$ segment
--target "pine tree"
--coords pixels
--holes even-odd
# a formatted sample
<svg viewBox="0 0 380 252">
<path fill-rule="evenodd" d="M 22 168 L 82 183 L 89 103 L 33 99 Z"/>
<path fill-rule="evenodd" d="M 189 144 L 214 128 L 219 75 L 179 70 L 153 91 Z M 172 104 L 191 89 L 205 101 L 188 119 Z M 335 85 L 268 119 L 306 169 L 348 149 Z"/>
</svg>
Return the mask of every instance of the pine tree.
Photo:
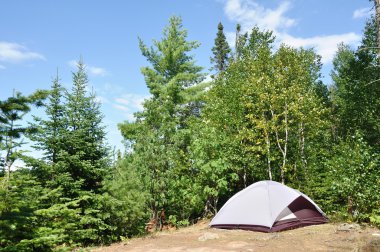
<svg viewBox="0 0 380 252">
<path fill-rule="evenodd" d="M 217 37 L 215 39 L 215 44 L 213 48 L 212 47 L 213 57 L 211 57 L 211 63 L 215 64 L 213 68 L 218 72 L 226 71 L 224 70 L 228 67 L 228 63 L 230 56 L 231 50 L 226 40 L 225 34 L 224 34 L 223 30 L 224 28 L 221 22 L 219 22 L 218 27 Z"/>
<path fill-rule="evenodd" d="M 0 150 L 5 152 L 4 156 L 1 157 L 2 171 L 3 175 L 5 175 L 5 185 L 9 182 L 11 170 L 11 167 L 15 160 L 19 158 L 22 153 L 18 150 L 24 143 L 22 137 L 28 132 L 33 132 L 34 128 L 20 125 L 20 122 L 27 113 L 31 110 L 31 106 L 35 105 L 38 107 L 43 105 L 43 100 L 49 94 L 45 91 L 39 90 L 29 96 L 25 96 L 18 92 L 14 92 L 13 96 L 4 101 L 0 101 Z"/>
<path fill-rule="evenodd" d="M 191 184 L 189 164 L 188 149 L 189 143 L 188 117 L 192 115 L 192 104 L 193 100 L 189 99 L 189 89 L 201 81 L 204 75 L 200 73 L 202 68 L 194 64 L 193 56 L 188 55 L 190 51 L 198 47 L 200 43 L 193 41 L 187 41 L 187 31 L 182 28 L 182 20 L 178 17 L 171 17 L 168 25 L 163 32 L 163 37 L 161 41 L 154 41 L 154 47 L 148 48 L 140 39 L 140 48 L 143 54 L 152 65 L 141 69 L 152 97 L 144 102 L 144 110 L 140 113 L 136 114 L 137 118 L 135 123 L 124 123 L 119 126 L 125 139 L 132 143 L 135 164 L 145 176 L 146 188 L 151 198 L 149 203 L 153 218 L 159 221 L 161 212 L 164 208 L 166 213 L 180 219 L 187 219 L 192 208 L 178 203 L 184 201 L 183 197 Z M 185 211 L 178 208 L 188 207 Z"/>
</svg>

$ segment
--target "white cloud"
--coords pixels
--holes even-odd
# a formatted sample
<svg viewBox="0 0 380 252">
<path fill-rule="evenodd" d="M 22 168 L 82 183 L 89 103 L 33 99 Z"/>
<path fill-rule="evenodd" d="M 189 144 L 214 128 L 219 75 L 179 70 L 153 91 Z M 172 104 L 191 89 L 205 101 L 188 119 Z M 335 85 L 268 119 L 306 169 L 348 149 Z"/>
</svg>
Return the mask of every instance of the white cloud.
<svg viewBox="0 0 380 252">
<path fill-rule="evenodd" d="M 113 107 L 117 109 L 122 111 L 127 112 L 129 113 L 130 111 L 131 110 L 127 107 L 123 105 L 115 104 L 113 104 Z"/>
<path fill-rule="evenodd" d="M 67 62 L 70 67 L 75 68 L 77 67 L 78 61 L 74 60 L 71 60 Z"/>
<path fill-rule="evenodd" d="M 128 94 L 123 94 L 122 96 L 115 99 L 115 104 L 114 102 L 113 107 L 123 112 L 123 113 L 127 118 L 129 120 L 133 120 L 135 119 L 132 113 L 143 110 L 143 103 L 147 98 L 148 100 L 149 96 L 143 96 L 143 95 L 127 93 Z"/>
<path fill-rule="evenodd" d="M 317 53 L 322 56 L 322 63 L 330 63 L 337 49 L 337 45 L 342 42 L 354 46 L 358 44 L 360 40 L 360 36 L 354 32 L 349 33 L 339 34 L 323 35 L 303 38 L 290 35 L 288 28 L 295 26 L 297 23 L 295 19 L 286 16 L 287 11 L 292 7 L 289 1 L 284 1 L 275 9 L 266 8 L 255 0 L 226 0 L 224 8 L 226 16 L 232 21 L 240 24 L 242 32 L 246 32 L 252 29 L 256 25 L 261 29 L 265 29 L 272 30 L 280 43 L 284 43 L 296 47 L 314 48 Z M 235 32 L 226 32 L 226 36 L 228 43 L 232 46 L 234 46 L 235 36 Z"/>
<path fill-rule="evenodd" d="M 280 38 L 284 43 L 295 47 L 314 48 L 318 54 L 322 56 L 322 63 L 327 63 L 331 62 L 337 49 L 337 45 L 342 42 L 346 44 L 354 45 L 358 44 L 361 38 L 360 36 L 354 33 L 345 33 L 345 34 L 318 36 L 308 38 L 304 38 L 294 37 L 290 35 L 286 34 L 282 34 Z"/>
<path fill-rule="evenodd" d="M 128 106 L 134 110 L 143 110 L 143 103 L 147 98 L 148 100 L 149 96 L 145 96 L 137 94 L 127 93 L 129 94 L 125 94 L 120 97 L 119 97 L 114 100 L 118 103 Z"/>
<path fill-rule="evenodd" d="M 134 111 L 133 113 L 127 106 L 117 104 L 113 104 L 113 107 L 117 109 L 118 110 L 122 111 L 124 116 L 125 116 L 128 121 L 134 121 L 135 119 L 134 114 L 133 116 Z"/>
<path fill-rule="evenodd" d="M 236 33 L 234 32 L 230 32 L 226 31 L 225 34 L 227 42 L 231 47 L 235 47 Z"/>
<path fill-rule="evenodd" d="M 365 18 L 370 16 L 372 11 L 371 12 L 372 8 L 366 7 L 365 8 L 361 8 L 354 11 L 353 13 L 353 17 L 354 19 Z"/>
<path fill-rule="evenodd" d="M 101 91 L 106 94 L 115 94 L 119 95 L 125 92 L 125 88 L 123 86 L 115 84 L 108 82 L 105 82 L 101 88 Z"/>
<path fill-rule="evenodd" d="M 116 98 L 115 101 L 122 104 L 127 105 L 131 104 L 130 103 L 130 101 L 126 99 L 122 98 Z"/>
<path fill-rule="evenodd" d="M 96 102 L 103 104 L 108 103 L 109 103 L 109 99 L 103 96 L 101 96 L 97 95 L 95 98 Z"/>
<path fill-rule="evenodd" d="M 7 62 L 16 63 L 25 61 L 30 60 L 46 60 L 44 56 L 41 54 L 34 52 L 31 51 L 26 47 L 22 45 L 16 43 L 12 43 L 3 41 L 0 41 L 0 61 Z"/>
<path fill-rule="evenodd" d="M 258 25 L 260 28 L 272 30 L 276 31 L 280 29 L 284 29 L 292 26 L 296 23 L 295 19 L 291 19 L 283 15 L 290 9 L 290 2 L 287 1 L 283 2 L 275 9 L 264 8 L 263 6 L 251 0 L 227 0 L 224 10 L 228 18 L 233 21 L 236 21 L 241 24 L 243 29 L 249 27 L 248 29 L 252 28 L 254 25 Z"/>
<path fill-rule="evenodd" d="M 87 68 L 89 72 L 90 73 L 97 76 L 103 76 L 107 75 L 107 71 L 103 68 L 92 66 L 87 66 Z"/>
<path fill-rule="evenodd" d="M 85 68 L 88 72 L 90 74 L 97 76 L 104 76 L 108 74 L 108 71 L 107 73 L 106 69 L 99 67 L 85 64 Z M 78 63 L 76 60 L 70 60 L 69 62 L 68 60 L 68 65 L 73 68 L 76 68 Z"/>
</svg>

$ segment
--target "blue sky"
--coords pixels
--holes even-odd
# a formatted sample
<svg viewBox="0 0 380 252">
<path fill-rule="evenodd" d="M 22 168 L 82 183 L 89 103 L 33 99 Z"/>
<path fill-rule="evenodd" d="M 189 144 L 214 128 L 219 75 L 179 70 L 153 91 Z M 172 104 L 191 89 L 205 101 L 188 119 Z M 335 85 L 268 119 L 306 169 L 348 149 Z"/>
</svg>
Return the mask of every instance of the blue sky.
<svg viewBox="0 0 380 252">
<path fill-rule="evenodd" d="M 274 31 L 279 41 L 297 47 L 314 47 L 317 52 L 322 55 L 324 80 L 327 85 L 330 81 L 328 75 L 331 68 L 331 62 L 338 43 L 343 42 L 355 47 L 360 41 L 365 21 L 373 10 L 369 0 L 228 0 L 145 0 L 133 1 L 111 0 L 59 0 L 51 1 L 33 0 L 5 0 L 0 3 L 0 99 L 3 100 L 12 95 L 13 89 L 27 95 L 38 89 L 48 89 L 58 70 L 61 81 L 66 87 L 71 87 L 71 72 L 75 70 L 73 63 L 82 56 L 87 66 L 91 87 L 95 90 L 102 105 L 102 111 L 105 116 L 104 123 L 107 127 L 109 142 L 113 147 L 122 148 L 121 136 L 117 129 L 117 124 L 126 120 L 133 120 L 133 113 L 141 108 L 141 103 L 149 94 L 139 68 L 148 65 L 138 47 L 138 36 L 150 46 L 152 39 L 160 39 L 170 16 L 177 15 L 182 17 L 184 26 L 188 31 L 189 39 L 199 41 L 202 45 L 193 52 L 198 65 L 203 66 L 206 73 L 210 66 L 209 60 L 217 29 L 218 22 L 223 22 L 228 40 L 233 41 L 235 25 L 240 23 L 244 32 L 250 30 L 254 25 Z M 41 110 L 32 110 L 36 114 L 42 114 Z"/>
</svg>

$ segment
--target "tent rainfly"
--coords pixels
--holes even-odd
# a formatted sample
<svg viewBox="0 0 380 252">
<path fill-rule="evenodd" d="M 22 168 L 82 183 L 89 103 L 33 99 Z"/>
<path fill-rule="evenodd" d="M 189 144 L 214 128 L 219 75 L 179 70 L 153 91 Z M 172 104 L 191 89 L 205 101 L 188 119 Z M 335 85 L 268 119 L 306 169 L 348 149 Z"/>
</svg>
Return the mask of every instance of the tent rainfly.
<svg viewBox="0 0 380 252">
<path fill-rule="evenodd" d="M 229 199 L 212 220 L 210 226 L 214 228 L 233 229 L 241 229 L 265 232 L 275 232 L 305 226 L 326 223 L 328 219 L 324 212 L 307 196 L 297 190 L 288 187 L 280 183 L 272 181 L 261 181 L 251 185 L 243 190 L 237 193 Z"/>
</svg>

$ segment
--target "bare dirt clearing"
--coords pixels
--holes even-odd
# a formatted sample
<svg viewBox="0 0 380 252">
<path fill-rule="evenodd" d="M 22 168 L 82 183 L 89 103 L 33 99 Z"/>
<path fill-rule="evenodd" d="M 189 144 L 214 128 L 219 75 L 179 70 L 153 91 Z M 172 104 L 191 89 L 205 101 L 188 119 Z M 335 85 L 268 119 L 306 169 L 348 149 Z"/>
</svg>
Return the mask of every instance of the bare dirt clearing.
<svg viewBox="0 0 380 252">
<path fill-rule="evenodd" d="M 238 230 L 231 230 L 213 229 L 208 227 L 208 222 L 202 222 L 193 226 L 177 230 L 160 232 L 141 238 L 134 238 L 122 243 L 114 244 L 107 247 L 99 247 L 91 251 L 94 252 L 122 252 L 126 251 L 131 252 L 138 252 L 191 251 L 197 252 L 236 251 L 279 251 L 283 252 L 288 251 L 380 251 L 380 230 L 369 227 L 361 227 L 357 225 L 341 224 L 326 224 L 301 228 L 275 233 L 266 233 Z"/>
</svg>

